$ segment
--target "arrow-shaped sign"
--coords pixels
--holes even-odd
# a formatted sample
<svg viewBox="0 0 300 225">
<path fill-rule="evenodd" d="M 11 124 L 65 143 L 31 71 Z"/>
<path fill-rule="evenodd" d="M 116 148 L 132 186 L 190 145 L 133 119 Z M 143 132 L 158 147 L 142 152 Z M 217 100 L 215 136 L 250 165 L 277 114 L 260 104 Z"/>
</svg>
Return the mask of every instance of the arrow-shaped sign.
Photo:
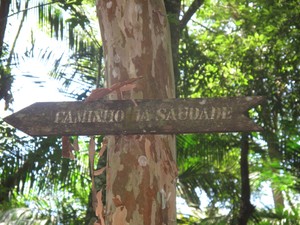
<svg viewBox="0 0 300 225">
<path fill-rule="evenodd" d="M 262 102 L 264 98 L 260 96 L 254 97 L 205 98 L 195 99 L 174 99 L 152 100 L 102 100 L 91 102 L 46 102 L 36 103 L 25 108 L 5 118 L 6 122 L 28 134 L 34 136 L 65 135 L 79 135 L 112 134 L 116 135 L 123 134 L 167 134 L 190 133 L 230 132 L 247 131 L 259 131 L 263 130 L 246 116 L 246 112 L 251 108 L 256 106 Z"/>
</svg>

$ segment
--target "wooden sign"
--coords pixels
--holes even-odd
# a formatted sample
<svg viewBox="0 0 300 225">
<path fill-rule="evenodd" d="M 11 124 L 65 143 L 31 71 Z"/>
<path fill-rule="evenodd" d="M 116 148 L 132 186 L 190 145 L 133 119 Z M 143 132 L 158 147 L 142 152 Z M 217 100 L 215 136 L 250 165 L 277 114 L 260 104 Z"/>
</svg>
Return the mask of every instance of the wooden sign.
<svg viewBox="0 0 300 225">
<path fill-rule="evenodd" d="M 204 98 L 196 99 L 174 99 L 152 100 L 102 100 L 91 102 L 50 102 L 36 103 L 25 108 L 5 118 L 6 122 L 28 134 L 34 136 L 64 135 L 89 135 L 104 134 L 108 135 L 145 134 L 167 134 L 190 133 L 230 132 L 249 131 L 260 131 L 263 129 L 250 120 L 245 114 L 251 108 L 258 105 L 263 101 L 263 97 L 257 96 L 255 97 Z"/>
</svg>

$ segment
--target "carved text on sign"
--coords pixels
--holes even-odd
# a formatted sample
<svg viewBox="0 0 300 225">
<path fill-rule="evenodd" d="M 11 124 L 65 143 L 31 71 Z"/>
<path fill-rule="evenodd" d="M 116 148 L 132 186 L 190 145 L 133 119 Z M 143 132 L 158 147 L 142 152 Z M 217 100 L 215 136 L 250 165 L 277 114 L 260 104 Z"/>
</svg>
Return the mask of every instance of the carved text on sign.
<svg viewBox="0 0 300 225">
<path fill-rule="evenodd" d="M 106 123 L 112 123 L 121 122 L 125 119 L 125 114 L 123 110 L 101 110 L 89 111 L 83 110 L 85 111 L 60 111 L 56 113 L 54 123 Z"/>
<path fill-rule="evenodd" d="M 103 100 L 88 102 L 54 102 L 36 103 L 5 118 L 5 121 L 25 132 L 33 136 L 56 135 L 81 135 L 110 134 L 114 135 L 125 134 L 167 134 L 190 133 L 230 132 L 245 131 L 262 131 L 261 127 L 257 125 L 246 116 L 248 110 L 262 102 L 265 98 L 258 96 L 252 97 L 205 98 L 197 99 L 175 99 L 123 100 Z"/>
<path fill-rule="evenodd" d="M 228 107 L 213 107 L 205 108 L 189 107 L 167 108 L 160 108 L 155 111 L 148 109 L 142 109 L 134 110 L 129 112 L 130 115 L 126 115 L 125 111 L 120 109 L 116 110 L 103 110 L 99 109 L 99 110 L 67 111 L 60 111 L 55 114 L 54 123 L 70 124 L 83 123 L 119 123 L 124 121 L 125 119 L 134 117 L 135 122 L 165 121 L 174 121 L 181 120 L 179 121 L 193 120 L 191 121 L 200 120 L 217 120 L 221 119 L 224 120 L 228 119 L 232 119 L 232 107 Z"/>
<path fill-rule="evenodd" d="M 195 120 L 203 120 L 226 119 L 231 119 L 232 117 L 232 107 L 220 107 L 222 108 L 216 107 L 205 108 L 187 107 L 178 107 L 177 109 L 171 108 L 172 109 L 165 108 L 161 108 L 157 110 L 154 114 L 150 110 L 146 109 L 147 110 L 138 110 L 137 113 L 136 122 L 141 121 L 158 121 L 162 120 L 169 121 L 176 121 L 178 120 L 183 121 L 190 120 L 194 121 Z"/>
</svg>

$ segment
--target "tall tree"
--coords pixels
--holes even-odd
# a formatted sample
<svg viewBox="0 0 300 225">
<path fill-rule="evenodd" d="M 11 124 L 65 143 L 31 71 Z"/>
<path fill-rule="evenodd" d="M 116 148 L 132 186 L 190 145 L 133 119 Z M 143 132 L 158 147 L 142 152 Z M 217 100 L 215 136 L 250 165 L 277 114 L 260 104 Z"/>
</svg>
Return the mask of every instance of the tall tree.
<svg viewBox="0 0 300 225">
<path fill-rule="evenodd" d="M 173 59 L 177 92 L 176 96 L 191 97 L 242 95 L 248 93 L 256 95 L 266 95 L 269 102 L 253 114 L 256 120 L 264 126 L 265 130 L 262 136 L 255 134 L 248 135 L 249 145 L 244 141 L 244 154 L 240 155 L 239 135 L 205 135 L 179 136 L 177 140 L 179 175 L 179 194 L 198 209 L 203 200 L 198 198 L 197 189 L 209 197 L 205 221 L 214 224 L 226 224 L 249 216 L 247 210 L 242 211 L 244 205 L 240 204 L 241 199 L 250 206 L 248 185 L 241 185 L 241 180 L 250 180 L 251 188 L 259 197 L 261 192 L 261 183 L 272 180 L 275 204 L 281 207 L 283 201 L 291 207 L 293 214 L 282 211 L 276 215 L 272 213 L 268 221 L 284 219 L 297 222 L 297 208 L 289 194 L 299 192 L 299 118 L 299 31 L 299 1 L 229 1 L 223 0 L 205 2 L 201 11 L 196 8 L 205 1 L 183 1 L 164 0 L 171 29 Z M 71 187 L 74 198 L 80 194 L 83 205 L 86 201 L 86 194 L 77 187 L 88 187 L 86 177 L 78 182 L 82 174 L 82 167 L 78 173 L 76 165 L 65 160 L 60 168 L 60 147 L 58 143 L 43 145 L 42 149 L 34 147 L 48 141 L 42 140 L 29 143 L 22 139 L 22 146 L 14 144 L 20 141 L 11 130 L 1 124 L 0 146 L 1 164 L 0 185 L 4 195 L 0 195 L 0 199 L 9 195 L 5 191 L 18 187 L 18 193 L 22 194 L 23 185 L 31 182 L 35 188 L 44 191 L 50 187 L 46 184 L 53 183 L 52 189 L 62 186 L 66 188 Z M 49 29 L 53 34 L 53 38 L 60 38 L 68 33 L 70 40 L 70 45 L 76 53 L 66 66 L 55 75 L 64 79 L 66 84 L 80 82 L 79 87 L 73 89 L 79 100 L 85 99 L 90 88 L 94 87 L 97 74 L 98 44 L 92 36 L 96 29 L 90 30 L 87 14 L 81 5 L 82 1 L 31 1 L 30 9 L 39 4 L 39 16 L 44 28 L 50 23 Z M 67 206 L 59 204 L 61 214 L 66 219 L 60 221 L 74 221 L 75 213 L 71 204 Z M 250 153 L 249 160 L 249 177 L 244 163 L 240 166 L 244 168 L 243 177 L 238 174 L 240 167 L 238 163 L 240 156 L 245 163 L 248 149 Z M 123 81 L 136 76 L 144 75 L 132 70 L 138 75 L 131 75 L 121 79 L 106 80 L 109 86 L 119 81 Z M 231 211 L 222 218 L 217 216 L 219 207 L 227 207 Z M 73 15 L 64 23 L 60 9 L 65 9 Z M 130 96 L 136 97 L 138 88 L 145 86 L 141 79 Z M 131 18 L 120 25 L 120 29 L 131 24 L 135 14 L 131 14 Z M 193 17 L 192 26 L 185 26 L 195 11 L 198 17 Z M 11 89 L 1 80 L 0 91 Z M 108 9 L 115 2 L 104 1 Z M 24 5 L 25 1 L 16 0 L 10 2 Z M 43 160 L 36 165 L 36 161 L 42 154 Z M 117 56 L 113 68 L 121 68 L 116 66 L 119 59 Z M 131 34 L 131 30 L 126 30 L 127 37 Z M 124 98 L 128 98 L 129 93 L 123 93 Z M 64 61 L 58 58 L 56 65 Z M 24 12 L 19 8 L 13 12 Z M 50 149 L 56 149 L 53 153 L 49 154 Z M 66 32 L 65 27 L 72 28 Z M 82 27 L 78 33 L 73 32 Z M 124 143 L 133 144 L 122 139 Z M 28 52 L 31 56 L 31 45 Z M 75 183 L 83 183 L 76 187 Z M 260 218 L 266 217 L 265 212 Z M 145 146 L 150 143 L 144 141 Z M 82 219 L 77 216 L 76 221 Z M 239 189 L 243 186 L 244 192 Z M 121 204 L 119 209 L 124 209 Z"/>
<path fill-rule="evenodd" d="M 9 12 L 10 0 L 1 0 L 0 5 L 0 57 L 2 57 L 3 47 L 4 42 L 4 38 L 6 27 L 8 14 Z"/>
<path fill-rule="evenodd" d="M 143 77 L 133 89 L 110 98 L 144 99 L 175 98 L 175 93 L 170 34 L 167 16 L 163 0 L 157 1 L 126 1 L 111 0 L 97 2 L 97 10 L 104 49 L 107 86 L 141 76 Z M 108 224 L 124 224 L 139 225 L 154 224 L 159 225 L 176 223 L 176 191 L 175 187 L 177 174 L 176 164 L 175 137 L 171 135 L 131 135 L 129 136 L 108 136 L 107 186 L 106 211 Z"/>
<path fill-rule="evenodd" d="M 189 30 L 188 36 L 192 39 L 183 46 L 183 52 L 191 42 L 194 48 L 198 47 L 200 52 L 205 55 L 206 59 L 204 66 L 193 63 L 190 67 L 186 60 L 187 72 L 182 77 L 182 84 L 190 87 L 189 93 L 193 94 L 196 89 L 199 96 L 200 92 L 205 95 L 238 95 L 247 93 L 266 96 L 268 100 L 257 113 L 257 119 L 263 126 L 265 130 L 261 136 L 257 135 L 251 136 L 250 152 L 252 159 L 250 163 L 253 167 L 257 162 L 257 154 L 264 161 L 259 170 L 264 181 L 272 182 L 272 187 L 274 195 L 274 205 L 279 209 L 289 202 L 282 198 L 298 186 L 288 181 L 290 176 L 289 171 L 296 175 L 300 173 L 295 170 L 287 169 L 292 165 L 298 164 L 299 146 L 296 142 L 296 133 L 299 133 L 299 123 L 291 122 L 299 120 L 299 66 L 299 36 L 296 31 L 299 26 L 299 4 L 295 1 L 284 2 L 280 1 L 258 1 L 254 2 L 244 1 L 233 2 L 225 1 L 211 1 L 210 4 L 205 4 L 205 9 L 200 11 L 198 19 L 194 25 L 198 27 L 193 31 Z M 258 138 L 268 144 L 264 147 L 261 142 L 257 142 Z M 191 81 L 196 81 L 198 87 L 190 85 Z M 211 88 L 202 88 L 204 85 Z M 250 166 L 250 172 L 254 172 Z M 286 178 L 284 183 L 282 177 Z M 188 59 L 192 56 L 188 54 Z M 184 85 L 182 90 L 186 90 Z"/>
<path fill-rule="evenodd" d="M 11 0 L 1 0 L 0 5 L 0 100 L 4 99 L 5 103 L 5 108 L 7 108 L 11 99 L 11 86 L 13 81 L 9 68 L 5 68 L 7 67 L 3 65 L 3 56 L 5 51 L 6 53 L 4 39 L 6 28 L 10 4 Z"/>
</svg>

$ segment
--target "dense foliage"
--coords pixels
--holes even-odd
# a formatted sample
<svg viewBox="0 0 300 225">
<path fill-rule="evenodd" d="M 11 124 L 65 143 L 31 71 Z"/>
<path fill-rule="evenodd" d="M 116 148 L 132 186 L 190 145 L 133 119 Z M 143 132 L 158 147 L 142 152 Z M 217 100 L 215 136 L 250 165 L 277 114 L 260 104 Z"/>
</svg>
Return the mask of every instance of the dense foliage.
<svg viewBox="0 0 300 225">
<path fill-rule="evenodd" d="M 300 106 L 299 102 L 300 92 L 299 72 L 300 68 L 300 6 L 298 1 L 261 0 L 253 1 L 236 0 L 178 1 L 165 0 L 172 31 L 172 45 L 178 97 L 207 97 L 261 95 L 266 96 L 266 103 L 249 112 L 249 116 L 264 128 L 263 132 L 244 135 L 239 133 L 223 134 L 181 135 L 177 137 L 178 166 L 179 170 L 178 185 L 178 196 L 182 197 L 193 210 L 192 214 L 183 212 L 178 215 L 178 224 L 242 224 L 241 218 L 249 217 L 248 224 L 297 224 L 300 219 L 299 211 L 300 185 Z M 18 212 L 9 209 L 24 207 L 22 213 L 26 214 L 26 208 L 33 208 L 35 213 L 27 216 L 28 221 L 34 217 L 56 224 L 82 224 L 86 216 L 91 217 L 89 204 L 90 182 L 88 167 L 88 153 L 87 142 L 85 138 L 80 139 L 80 149 L 74 161 L 61 158 L 61 143 L 59 138 L 30 138 L 19 133 L 1 120 L 0 125 L 0 208 L 3 212 L 0 216 L 0 221 L 7 217 L 7 212 Z M 35 46 L 36 30 L 32 30 L 32 40 L 24 52 L 19 52 L 15 45 L 21 40 L 19 33 L 15 34 L 13 43 L 6 36 L 0 50 L 0 97 L 8 107 L 13 97 L 12 80 L 20 79 L 12 73 L 19 64 L 20 59 L 33 58 L 44 61 L 48 59 L 53 64 L 49 75 L 61 81 L 64 92 L 78 100 L 84 99 L 93 88 L 103 86 L 103 58 L 99 30 L 93 8 L 93 1 L 22 1 L 11 1 L 9 15 L 0 14 L 0 22 L 18 17 L 22 18 L 32 14 L 42 30 L 54 39 L 67 44 L 69 51 L 50 60 L 50 49 L 45 46 Z M 251 199 L 247 199 L 247 180 L 244 172 L 248 170 L 251 190 Z M 27 21 L 20 19 L 20 30 Z M 248 162 L 242 160 L 246 149 Z M 100 149 L 102 137 L 98 137 L 98 145 Z M 6 1 L 1 0 L 0 8 L 4 7 Z M 0 26 L 1 33 L 5 32 L 5 26 Z"/>
</svg>

